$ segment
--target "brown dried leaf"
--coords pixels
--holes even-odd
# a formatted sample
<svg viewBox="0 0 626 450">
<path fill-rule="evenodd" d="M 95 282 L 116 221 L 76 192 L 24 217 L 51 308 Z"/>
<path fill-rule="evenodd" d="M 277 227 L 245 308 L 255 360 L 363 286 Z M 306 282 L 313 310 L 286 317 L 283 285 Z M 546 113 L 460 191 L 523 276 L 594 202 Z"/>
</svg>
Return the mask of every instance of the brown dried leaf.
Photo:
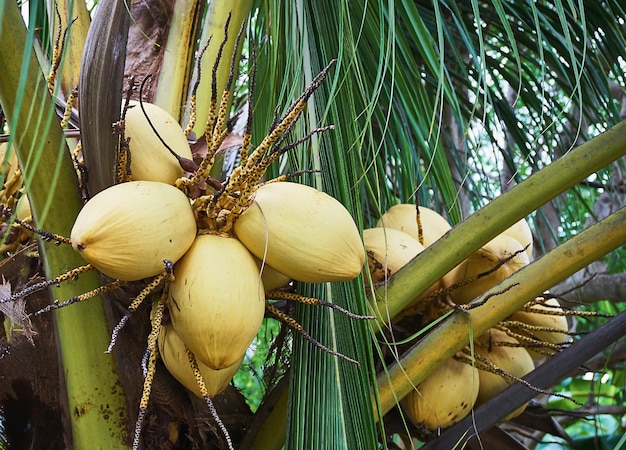
<svg viewBox="0 0 626 450">
<path fill-rule="evenodd" d="M 150 1 L 140 0 L 132 3 L 131 8 L 133 20 L 129 27 L 125 68 L 125 81 L 124 92 L 128 89 L 130 76 L 140 83 L 147 74 L 155 75 L 148 82 L 143 100 L 153 102 L 156 84 L 163 60 L 174 2 L 163 0 Z M 133 95 L 133 99 L 138 99 L 138 90 Z"/>
<path fill-rule="evenodd" d="M 33 337 L 36 333 L 33 327 L 29 315 L 25 312 L 26 298 L 21 298 L 14 301 L 7 302 L 3 301 L 12 295 L 11 284 L 3 278 L 0 287 L 0 311 L 6 316 L 5 321 L 5 328 L 7 332 L 7 338 L 9 341 L 14 333 L 19 333 L 24 334 L 31 344 L 34 345 Z M 9 322 L 8 327 L 7 325 L 7 319 Z"/>
</svg>

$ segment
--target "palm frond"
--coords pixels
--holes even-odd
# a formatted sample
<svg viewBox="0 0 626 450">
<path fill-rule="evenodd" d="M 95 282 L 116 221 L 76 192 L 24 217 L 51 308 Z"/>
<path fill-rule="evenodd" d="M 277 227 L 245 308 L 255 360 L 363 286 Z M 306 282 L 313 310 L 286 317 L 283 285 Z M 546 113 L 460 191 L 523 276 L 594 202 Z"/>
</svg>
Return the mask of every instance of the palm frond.
<svg viewBox="0 0 626 450">
<path fill-rule="evenodd" d="M 260 18 L 268 17 L 268 34 L 273 44 L 260 49 L 254 112 L 255 117 L 264 116 L 266 128 L 272 123 L 274 104 L 284 104 L 284 98 L 291 98 L 333 59 L 338 59 L 325 83 L 314 95 L 300 125 L 292 131 L 295 137 L 303 136 L 309 130 L 332 124 L 336 130 L 312 138 L 308 144 L 290 155 L 283 170 L 287 172 L 304 169 L 322 170 L 303 180 L 328 192 L 340 200 L 360 223 L 360 203 L 358 155 L 362 132 L 358 118 L 365 106 L 364 99 L 357 94 L 358 69 L 353 48 L 345 43 L 354 40 L 347 2 L 342 4 L 338 11 L 334 2 L 313 3 L 301 2 L 292 5 L 287 2 L 268 11 L 260 10 Z M 296 318 L 313 337 L 328 347 L 359 361 L 360 367 L 314 348 L 296 335 L 290 377 L 290 402 L 287 425 L 287 448 L 375 448 L 377 440 L 370 394 L 373 383 L 370 325 L 321 308 L 297 307 Z M 304 293 L 324 299 L 362 315 L 367 309 L 362 282 L 357 280 L 349 283 L 308 286 L 299 286 Z M 316 15 L 317 7 L 337 11 L 334 15 Z M 330 38 L 324 41 L 318 39 L 323 35 Z"/>
</svg>

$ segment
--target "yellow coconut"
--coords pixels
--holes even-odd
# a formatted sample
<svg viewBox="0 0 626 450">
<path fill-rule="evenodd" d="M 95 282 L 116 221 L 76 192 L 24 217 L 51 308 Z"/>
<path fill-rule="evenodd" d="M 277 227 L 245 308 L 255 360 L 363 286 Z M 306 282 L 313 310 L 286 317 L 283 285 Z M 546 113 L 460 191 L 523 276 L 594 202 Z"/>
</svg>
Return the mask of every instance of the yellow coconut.
<svg viewBox="0 0 626 450">
<path fill-rule="evenodd" d="M 279 182 L 264 185 L 258 188 L 253 205 L 244 212 L 235 223 L 235 233 L 241 241 L 258 259 L 264 259 L 270 266 L 291 279 L 311 283 L 351 280 L 360 274 L 365 258 L 365 253 L 359 232 L 350 214 L 342 204 L 328 194 L 308 186 L 289 182 Z"/>
<path fill-rule="evenodd" d="M 264 263 L 258 258 L 254 257 L 258 267 L 261 274 L 261 278 L 266 292 L 274 290 L 285 286 L 291 282 L 291 279 L 273 268 L 266 263 Z"/>
<path fill-rule="evenodd" d="M 376 226 L 396 229 L 410 235 L 415 239 L 419 241 L 419 237 L 416 216 L 416 206 L 413 204 L 399 204 L 391 207 L 379 220 Z M 429 208 L 423 206 L 419 206 L 420 218 L 423 234 L 423 242 L 419 242 L 425 247 L 427 247 L 444 235 L 451 227 L 447 220 L 437 212 Z"/>
<path fill-rule="evenodd" d="M 515 331 L 521 334 L 552 344 L 562 345 L 571 342 L 571 336 L 567 334 L 569 327 L 566 316 L 560 315 L 563 311 L 558 301 L 554 298 L 548 298 L 539 303 L 529 306 L 530 310 L 525 310 L 519 311 L 510 316 L 510 320 L 522 322 L 534 327 L 546 328 L 537 330 L 517 329 Z M 540 359 L 545 357 L 546 355 L 540 352 L 534 352 L 531 347 L 527 349 L 534 359 Z M 549 349 L 545 349 L 549 352 L 552 353 Z"/>
<path fill-rule="evenodd" d="M 363 232 L 363 240 L 365 247 L 367 256 L 370 275 L 374 284 L 384 283 L 393 275 L 410 261 L 418 254 L 422 252 L 424 248 L 417 240 L 407 234 L 394 229 L 381 227 L 366 229 Z"/>
<path fill-rule="evenodd" d="M 455 283 L 460 283 L 474 278 L 481 274 L 491 272 L 487 275 L 479 278 L 464 286 L 454 290 L 451 294 L 456 304 L 464 304 L 468 303 L 508 277 L 517 270 L 529 264 L 529 259 L 521 244 L 511 236 L 499 235 L 470 256 L 458 266 L 455 275 Z M 515 256 L 495 270 L 496 266 L 515 254 Z"/>
<path fill-rule="evenodd" d="M 533 235 L 529 225 L 527 221 L 523 218 L 504 231 L 502 234 L 512 237 L 518 241 L 522 246 L 526 248 L 526 252 L 530 260 L 532 260 L 533 242 Z"/>
<path fill-rule="evenodd" d="M 17 158 L 12 146 L 9 146 L 8 142 L 0 143 L 0 167 L 4 166 L 5 158 L 6 160 L 6 166 L 7 170 L 3 173 L 8 173 L 11 169 L 14 170 L 18 169 Z"/>
<path fill-rule="evenodd" d="M 419 236 L 416 215 L 416 208 L 414 204 L 398 204 L 390 208 L 379 220 L 375 226 L 395 229 L 404 232 L 419 241 Z M 422 232 L 423 246 L 428 247 L 440 238 L 452 228 L 445 218 L 435 211 L 427 207 L 419 206 L 420 216 L 420 220 L 422 227 Z M 441 287 L 446 288 L 451 286 L 458 278 L 456 273 L 459 269 L 459 265 L 443 276 L 440 281 Z"/>
<path fill-rule="evenodd" d="M 19 220 L 29 222 L 27 221 L 32 221 L 32 215 L 28 198 L 27 194 L 24 193 L 19 199 L 16 207 L 15 212 L 16 216 Z"/>
<path fill-rule="evenodd" d="M 377 227 L 363 230 L 363 240 L 365 245 L 369 272 L 373 283 L 376 284 L 384 283 L 399 270 L 403 267 L 425 248 L 415 239 L 407 234 L 397 230 L 389 228 Z M 441 286 L 440 282 L 436 282 L 419 298 L 422 299 L 426 297 Z M 367 284 L 369 279 L 366 274 L 364 278 Z M 420 301 L 417 298 L 414 303 Z"/>
<path fill-rule="evenodd" d="M 173 325 L 183 341 L 200 361 L 212 368 L 218 370 L 231 366 L 239 361 L 258 332 L 264 315 L 265 307 L 264 289 L 255 260 L 245 247 L 236 238 L 213 235 L 199 235 L 183 258 L 176 264 L 174 272 L 175 278 L 170 287 L 169 310 Z"/>
<path fill-rule="evenodd" d="M 534 369 L 534 363 L 526 349 L 515 345 L 519 345 L 518 341 L 500 330 L 493 328 L 475 340 L 474 351 L 507 373 L 517 378 L 522 378 Z M 500 375 L 484 370 L 479 370 L 480 383 L 477 404 L 484 403 L 498 394 L 515 382 Z M 523 405 L 504 419 L 509 420 L 521 414 L 527 406 Z"/>
<path fill-rule="evenodd" d="M 0 165 L 3 164 L 4 160 L 6 156 L 6 153 L 9 148 L 9 146 L 7 142 L 4 142 L 0 143 Z"/>
<path fill-rule="evenodd" d="M 445 361 L 439 366 L 423 381 L 401 401 L 401 405 L 412 422 L 419 428 L 423 426 L 430 430 L 448 427 L 464 419 L 475 405 L 478 395 L 480 382 L 478 370 L 469 364 L 463 363 L 452 358 Z"/>
<path fill-rule="evenodd" d="M 138 102 L 132 100 L 125 119 L 125 137 L 130 138 L 129 145 L 131 156 L 131 173 L 134 180 L 158 181 L 172 185 L 177 179 L 183 176 L 183 170 L 177 160 L 163 144 L 150 126 Z M 182 128 L 178 123 L 168 112 L 153 104 L 144 101 L 143 105 L 149 118 L 161 137 L 170 148 L 179 155 L 187 159 L 192 159 L 192 153 L 186 137 Z"/>
<path fill-rule="evenodd" d="M 197 396 L 201 398 L 201 392 L 190 365 L 186 351 L 185 345 L 172 325 L 161 326 L 158 338 L 158 343 L 160 356 L 168 370 L 180 383 Z M 201 373 L 207 389 L 209 397 L 214 397 L 225 389 L 228 385 L 240 366 L 243 360 L 243 355 L 236 363 L 229 367 L 219 370 L 212 369 L 201 362 L 197 361 L 198 366 Z"/>
<path fill-rule="evenodd" d="M 180 191 L 172 186 L 160 182 L 144 181 L 135 181 L 112 186 L 100 192 L 85 204 L 78 216 L 71 231 L 71 241 L 74 249 L 80 253 L 84 259 L 107 276 L 126 281 L 134 281 L 156 275 L 164 271 L 164 259 L 174 263 L 179 260 L 191 245 L 196 235 L 196 223 L 188 198 Z"/>
</svg>

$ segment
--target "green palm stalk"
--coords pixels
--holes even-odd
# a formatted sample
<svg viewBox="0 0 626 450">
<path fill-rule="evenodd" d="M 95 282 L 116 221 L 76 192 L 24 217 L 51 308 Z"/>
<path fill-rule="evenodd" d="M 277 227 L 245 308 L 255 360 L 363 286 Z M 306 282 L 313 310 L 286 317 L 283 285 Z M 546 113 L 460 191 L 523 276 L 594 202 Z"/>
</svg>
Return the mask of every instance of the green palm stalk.
<svg viewBox="0 0 626 450">
<path fill-rule="evenodd" d="M 1 7 L 0 56 L 4 61 L 12 61 L 0 72 L 0 102 L 7 117 L 16 151 L 23 173 L 36 226 L 67 237 L 82 203 L 77 189 L 76 178 L 63 135 L 58 125 L 53 102 L 48 93 L 45 80 L 32 50 L 33 33 L 27 34 L 22 18 L 15 2 L 3 2 Z M 112 356 L 104 353 L 110 338 L 101 298 L 94 299 L 54 312 L 66 382 L 74 449 L 86 449 L 98 446 L 105 448 L 127 448 L 126 422 L 128 418 L 124 393 L 121 388 Z M 69 246 L 57 246 L 52 243 L 40 241 L 40 250 L 47 277 L 53 277 L 85 263 Z M 82 276 L 76 280 L 51 289 L 51 298 L 65 300 L 99 287 L 99 276 L 94 272 Z M 16 48 L 24 51 L 15 55 Z"/>
</svg>

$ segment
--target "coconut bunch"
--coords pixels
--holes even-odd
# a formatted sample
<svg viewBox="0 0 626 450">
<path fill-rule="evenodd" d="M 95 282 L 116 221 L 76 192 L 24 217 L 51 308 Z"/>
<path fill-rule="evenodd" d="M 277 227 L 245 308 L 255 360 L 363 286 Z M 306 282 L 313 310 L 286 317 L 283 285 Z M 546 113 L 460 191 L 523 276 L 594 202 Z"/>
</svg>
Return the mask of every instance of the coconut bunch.
<svg viewBox="0 0 626 450">
<path fill-rule="evenodd" d="M 360 232 L 347 209 L 333 197 L 315 188 L 288 181 L 288 175 L 264 182 L 266 169 L 288 151 L 317 133 L 326 131 L 333 127 L 319 128 L 293 143 L 286 143 L 286 136 L 329 71 L 332 62 L 312 82 L 255 148 L 251 143 L 251 118 L 245 131 L 239 164 L 225 181 L 213 179 L 211 173 L 218 151 L 230 133 L 228 113 L 232 75 L 219 102 L 214 87 L 212 93 L 212 109 L 205 128 L 206 154 L 197 164 L 193 160 L 187 137 L 195 116 L 195 86 L 191 94 L 191 120 L 185 129 L 165 111 L 149 103 L 127 101 L 122 114 L 116 173 L 116 184 L 101 191 L 86 202 L 75 220 L 69 238 L 38 230 L 43 239 L 70 244 L 88 263 L 15 294 L 5 301 L 15 300 L 45 287 L 72 279 L 89 270 L 97 270 L 112 280 L 99 288 L 63 302 L 55 302 L 37 313 L 45 312 L 87 299 L 132 282 L 140 282 L 145 285 L 113 330 L 109 351 L 131 315 L 156 288 L 161 286 L 161 296 L 154 304 L 143 369 L 145 379 L 134 443 L 136 447 L 159 354 L 171 374 L 192 392 L 206 399 L 212 412 L 211 396 L 216 395 L 226 386 L 240 365 L 250 344 L 259 331 L 266 309 L 300 332 L 310 341 L 334 354 L 309 336 L 296 322 L 270 303 L 274 299 L 299 301 L 342 309 L 334 305 L 278 289 L 294 280 L 312 283 L 348 281 L 360 275 L 366 257 Z"/>
<path fill-rule="evenodd" d="M 520 345 L 519 341 L 498 326 L 490 329 L 484 334 L 474 339 L 473 350 L 468 347 L 440 365 L 421 383 L 402 400 L 401 404 L 405 412 L 414 425 L 426 435 L 441 429 L 449 427 L 465 418 L 475 406 L 480 406 L 516 382 L 523 382 L 522 378 L 536 368 L 533 359 L 525 347 Z M 503 419 L 507 421 L 520 415 L 527 408 L 526 403 Z"/>
<path fill-rule="evenodd" d="M 421 383 L 402 400 L 401 405 L 409 418 L 421 432 L 427 435 L 453 425 L 466 417 L 474 406 L 479 406 L 498 394 L 514 382 L 524 382 L 520 379 L 534 370 L 534 363 L 526 349 L 517 345 L 517 341 L 499 328 L 493 328 L 474 340 L 473 351 L 468 347 L 440 365 Z M 518 416 L 527 408 L 523 405 L 503 419 L 509 420 Z"/>
<path fill-rule="evenodd" d="M 532 256 L 532 233 L 526 220 L 522 219 L 480 248 L 436 282 L 422 295 L 408 306 L 400 317 L 417 314 L 423 315 L 425 324 L 439 317 L 449 309 L 451 305 L 466 305 L 508 277 L 516 271 L 529 264 Z M 450 230 L 451 226 L 445 218 L 430 208 L 408 204 L 399 204 L 392 207 L 382 215 L 375 228 L 363 231 L 368 263 L 367 272 L 365 276 L 367 287 L 371 289 L 384 284 L 399 270 L 422 251 Z M 553 306 L 540 312 L 545 315 L 552 313 L 556 331 L 560 331 L 563 313 L 562 309 Z"/>
<path fill-rule="evenodd" d="M 222 97 L 217 115 L 209 117 L 206 136 L 207 154 L 191 172 L 185 164 L 191 160 L 185 132 L 171 117 L 153 105 L 130 104 L 125 117 L 124 153 L 118 163 L 118 178 L 126 181 L 104 190 L 87 202 L 77 218 L 71 236 L 72 245 L 88 263 L 109 277 L 125 281 L 152 279 L 147 286 L 166 280 L 153 320 L 145 366 L 148 380 L 156 367 L 155 354 L 159 354 L 169 372 L 189 390 L 207 401 L 226 387 L 241 364 L 249 346 L 259 331 L 266 309 L 279 314 L 268 302 L 274 298 L 282 298 L 276 289 L 294 280 L 315 283 L 352 280 L 361 273 L 365 255 L 360 233 L 350 214 L 340 202 L 322 191 L 289 181 L 286 177 L 262 183 L 266 168 L 293 146 L 273 147 L 305 107 L 307 99 L 324 78 L 325 70 L 289 110 L 287 114 L 254 149 L 250 148 L 250 135 L 246 132 L 239 165 L 224 183 L 209 177 L 217 151 L 229 132 L 226 118 L 227 96 Z M 138 431 L 148 401 L 150 386 L 145 383 L 137 427 Z M 134 167 L 141 153 L 149 154 L 150 171 Z M 140 294 L 131 305 L 128 315 L 138 307 L 144 296 Z M 112 345 L 123 324 L 124 318 L 113 332 Z M 172 323 L 161 325 L 166 313 Z M 153 140 L 158 129 L 159 142 Z M 288 323 L 297 328 L 292 318 Z"/>
<path fill-rule="evenodd" d="M 444 362 L 402 401 L 403 410 L 419 429 L 426 432 L 448 427 L 464 418 L 474 406 L 482 404 L 534 369 L 534 361 L 551 355 L 568 345 L 571 340 L 566 316 L 576 313 L 564 310 L 556 299 L 545 293 L 474 341 L 474 354 L 467 349 Z M 474 253 L 410 304 L 400 316 L 399 320 L 418 314 L 420 318 L 419 322 L 423 327 L 458 305 L 467 308 L 472 301 L 530 262 L 532 255 L 532 234 L 527 222 L 522 219 Z M 379 220 L 376 228 L 364 230 L 364 240 L 368 263 L 366 281 L 369 288 L 384 284 L 399 270 L 428 246 L 445 234 L 452 226 L 440 215 L 429 208 L 402 203 L 391 208 Z M 525 409 L 525 405 L 509 416 L 507 420 L 517 416 Z"/>
<path fill-rule="evenodd" d="M 522 378 L 535 369 L 535 363 L 529 352 L 520 342 L 498 326 L 490 329 L 484 334 L 474 339 L 473 350 L 468 347 L 440 365 L 422 382 L 402 400 L 401 404 L 404 411 L 415 426 L 425 434 L 449 427 L 460 421 L 468 415 L 473 407 L 481 405 L 500 393 L 513 383 L 523 382 Z M 503 419 L 507 421 L 520 415 L 527 408 L 526 403 Z"/>
<path fill-rule="evenodd" d="M 125 110 L 123 143 L 117 168 L 119 183 L 98 193 L 85 204 L 75 221 L 69 242 L 91 266 L 118 283 L 145 280 L 147 287 L 132 303 L 127 314 L 113 331 L 112 346 L 126 320 L 156 285 L 165 283 L 159 313 L 153 315 L 153 331 L 148 341 L 149 354 L 159 353 L 169 371 L 192 392 L 202 397 L 214 396 L 226 386 L 241 363 L 250 344 L 259 331 L 266 309 L 276 312 L 268 302 L 275 298 L 286 299 L 278 289 L 293 280 L 312 283 L 350 280 L 360 275 L 365 259 L 363 243 L 356 224 L 344 206 L 330 195 L 311 187 L 288 181 L 286 176 L 262 183 L 266 168 L 294 145 L 281 146 L 282 136 L 303 110 L 308 98 L 324 79 L 328 67 L 291 107 L 285 116 L 255 148 L 251 148 L 249 132 L 245 136 L 239 165 L 224 183 L 209 177 L 217 151 L 229 132 L 226 116 L 227 96 L 221 99 L 217 113 L 209 117 L 206 138 L 208 153 L 197 165 L 191 163 L 192 156 L 185 131 L 169 114 L 153 104 L 130 102 Z M 172 323 L 160 325 L 165 314 Z M 148 373 L 155 362 L 147 358 Z M 204 379 L 204 388 L 199 389 L 198 378 Z"/>
<path fill-rule="evenodd" d="M 520 382 L 539 392 L 545 392 L 527 384 L 521 379 L 533 370 L 538 360 L 551 356 L 571 343 L 571 334 L 568 330 L 567 315 L 575 315 L 574 311 L 565 311 L 556 299 L 547 293 L 530 302 L 522 309 L 474 340 L 473 354 L 468 347 L 456 358 L 467 365 L 478 369 L 479 387 L 476 403 L 477 407 L 486 402 L 504 390 L 513 383 Z M 503 419 L 507 421 L 520 415 L 527 408 L 525 403 Z M 474 382 L 474 379 L 467 378 L 466 382 Z"/>
</svg>

